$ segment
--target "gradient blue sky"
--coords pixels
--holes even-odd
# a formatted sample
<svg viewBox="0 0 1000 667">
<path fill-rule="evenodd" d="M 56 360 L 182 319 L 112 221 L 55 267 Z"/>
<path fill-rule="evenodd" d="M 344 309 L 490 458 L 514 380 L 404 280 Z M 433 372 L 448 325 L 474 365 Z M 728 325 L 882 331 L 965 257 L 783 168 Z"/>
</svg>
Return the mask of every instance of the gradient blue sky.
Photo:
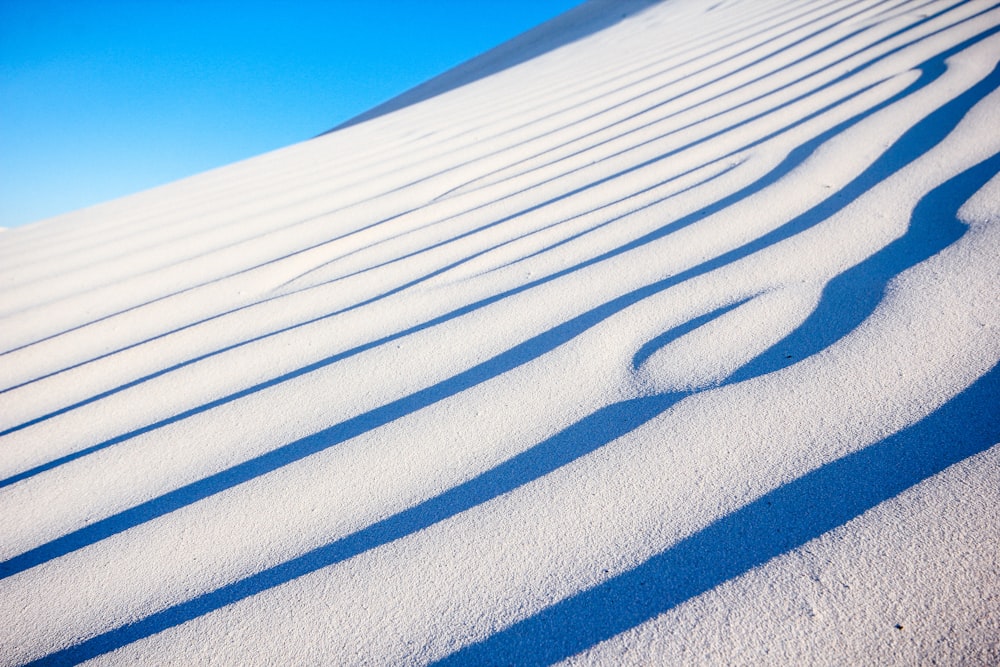
<svg viewBox="0 0 1000 667">
<path fill-rule="evenodd" d="M 0 226 L 15 226 L 134 192 L 309 138 L 576 5 L 582 0 L 356 0 L 288 2 L 201 0 L 0 0 Z"/>
</svg>

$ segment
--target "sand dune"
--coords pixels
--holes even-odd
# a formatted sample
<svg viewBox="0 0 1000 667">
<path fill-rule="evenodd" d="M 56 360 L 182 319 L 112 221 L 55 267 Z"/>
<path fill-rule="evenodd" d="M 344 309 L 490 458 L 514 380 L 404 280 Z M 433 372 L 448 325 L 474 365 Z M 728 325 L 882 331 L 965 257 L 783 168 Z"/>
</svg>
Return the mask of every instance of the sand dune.
<svg viewBox="0 0 1000 667">
<path fill-rule="evenodd" d="M 753 0 L 593 1 L 317 139 L 109 203 L 3 233 L 0 244 L 0 663 L 195 664 L 884 664 L 1000 662 L 1000 410 L 1000 5 L 976 0 Z"/>
</svg>

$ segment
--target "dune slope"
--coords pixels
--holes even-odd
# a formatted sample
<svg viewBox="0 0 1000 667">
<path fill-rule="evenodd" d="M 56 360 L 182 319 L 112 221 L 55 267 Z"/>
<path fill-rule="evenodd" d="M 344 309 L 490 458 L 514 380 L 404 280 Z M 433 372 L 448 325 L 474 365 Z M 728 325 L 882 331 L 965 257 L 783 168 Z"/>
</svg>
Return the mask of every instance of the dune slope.
<svg viewBox="0 0 1000 667">
<path fill-rule="evenodd" d="M 1000 385 L 1000 4 L 978 0 L 672 0 L 617 3 L 595 0 L 446 77 L 323 137 L 139 194 L 2 234 L 0 253 L 0 663 L 189 664 L 834 664 L 997 663 L 1000 659 Z"/>
</svg>

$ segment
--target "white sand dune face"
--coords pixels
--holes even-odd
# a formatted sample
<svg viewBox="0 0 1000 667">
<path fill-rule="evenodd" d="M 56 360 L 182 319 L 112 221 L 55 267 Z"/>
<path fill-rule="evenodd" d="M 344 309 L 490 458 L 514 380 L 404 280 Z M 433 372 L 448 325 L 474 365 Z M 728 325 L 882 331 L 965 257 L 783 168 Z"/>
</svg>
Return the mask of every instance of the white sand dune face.
<svg viewBox="0 0 1000 667">
<path fill-rule="evenodd" d="M 594 2 L 533 33 L 534 58 L 491 56 L 478 80 L 305 143 L 115 202 L 4 233 L 0 243 L 0 662 L 188 664 L 585 664 L 994 663 L 1000 662 L 1000 400 L 1000 4 L 975 0 L 667 1 L 649 5 Z"/>
</svg>

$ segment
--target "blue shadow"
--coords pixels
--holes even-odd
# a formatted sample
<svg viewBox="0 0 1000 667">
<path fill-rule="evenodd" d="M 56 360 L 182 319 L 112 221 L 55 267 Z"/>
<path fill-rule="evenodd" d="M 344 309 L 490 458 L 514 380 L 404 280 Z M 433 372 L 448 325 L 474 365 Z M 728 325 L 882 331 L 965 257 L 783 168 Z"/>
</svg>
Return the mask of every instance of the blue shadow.
<svg viewBox="0 0 1000 667">
<path fill-rule="evenodd" d="M 1000 412 L 996 408 L 1000 390 L 1000 373 L 996 367 L 927 418 L 865 449 L 828 464 L 769 493 L 712 524 L 637 567 L 599 585 L 553 605 L 531 617 L 439 661 L 436 665 L 546 665 L 558 662 L 639 625 L 832 530 L 954 464 L 990 448 L 1000 440 Z"/>
<path fill-rule="evenodd" d="M 641 300 L 754 253 L 822 222 L 889 176 L 909 164 L 941 142 L 972 106 L 998 87 L 1000 65 L 984 79 L 919 121 L 867 168 L 837 194 L 763 236 L 707 262 L 618 297 L 519 344 L 502 353 L 441 382 L 336 425 L 179 488 L 50 541 L 0 563 L 1 579 L 54 559 L 268 473 L 448 398 L 537 358 Z M 20 476 L 18 480 L 149 431 L 180 420 L 331 363 L 356 352 L 349 351 L 96 445 Z M 795 151 L 781 164 L 749 190 L 726 197 L 711 208 L 722 208 L 777 180 L 826 141 L 872 111 L 868 110 L 828 131 Z M 997 26 L 927 61 L 917 82 L 876 108 L 883 107 L 931 83 L 945 71 L 944 59 L 999 30 Z M 835 340 L 821 333 L 826 325 L 843 335 L 854 325 L 834 312 L 827 324 L 814 318 L 791 336 L 812 341 L 812 350 Z M 396 338 L 471 311 L 564 274 L 579 270 L 578 266 L 460 309 L 392 337 Z M 778 369 L 810 353 L 807 348 L 767 358 L 734 377 L 734 381 Z M 969 189 L 969 179 L 988 179 L 996 163 L 989 161 L 949 181 L 943 188 Z M 590 264 L 649 242 L 668 232 L 661 230 L 582 264 Z M 905 253 L 893 264 L 880 258 L 877 263 L 884 279 L 908 261 Z M 693 223 L 706 212 L 702 211 L 674 223 L 681 226 Z M 873 309 L 885 284 L 881 281 L 869 305 Z M 366 349 L 382 344 L 385 339 L 364 345 Z M 9 477 L 0 487 L 17 481 Z M 891 251 L 890 258 L 905 249 Z M 830 311 L 821 304 L 819 312 Z M 952 194 L 943 199 L 955 201 Z"/>
<path fill-rule="evenodd" d="M 919 66 L 923 76 L 904 91 L 845 121 L 798 147 L 780 164 L 757 181 L 697 212 L 672 222 L 631 242 L 571 267 L 477 302 L 383 338 L 359 346 L 148 425 L 74 452 L 1 480 L 0 488 L 10 485 L 138 436 L 333 364 L 347 358 L 456 318 L 597 263 L 650 243 L 737 203 L 781 179 L 806 159 L 823 143 L 872 114 L 932 83 L 944 72 L 944 59 L 999 31 L 996 26 L 930 59 Z M 362 307 L 401 292 L 460 265 L 467 260 L 460 260 L 355 305 L 212 351 L 167 367 L 0 431 L 0 437 L 28 428 L 220 354 L 313 323 Z M 549 201 L 533 206 L 462 235 L 458 238 L 510 221 L 517 217 L 582 193 L 598 185 L 621 177 L 669 158 L 675 154 L 723 134 L 729 130 L 720 130 L 712 135 L 556 197 Z M 769 134 L 742 147 L 739 151 L 748 150 L 823 114 L 871 88 L 873 84 L 852 93 Z M 834 212 L 849 203 L 849 193 L 839 192 L 835 197 L 791 222 L 818 221 L 817 216 Z M 811 91 L 753 118 L 777 111 L 826 88 L 904 48 L 900 46 Z M 714 261 L 692 270 L 711 269 L 742 257 L 747 249 L 761 249 L 758 242 L 756 246 L 747 245 L 724 256 L 725 262 Z M 794 231 L 790 222 L 767 237 L 773 242 Z M 850 185 L 870 187 L 873 170 L 869 169 Z M 558 246 L 561 242 L 530 255 L 536 255 Z M 211 317 L 203 321 L 217 319 L 225 314 Z M 975 17 L 969 17 L 957 23 L 963 23 Z M 189 329 L 193 324 L 175 330 Z"/>
<path fill-rule="evenodd" d="M 774 491 L 628 573 L 548 609 L 444 661 L 465 664 L 513 663 L 543 664 L 561 659 L 617 634 L 841 524 L 963 458 L 988 448 L 1000 438 L 1000 416 L 996 412 L 998 373 L 996 367 L 931 416 L 876 445 L 832 463 Z M 47 657 L 46 662 L 79 662 L 110 651 L 333 564 L 410 535 L 531 482 L 599 448 L 652 419 L 689 394 L 673 393 L 638 398 L 606 406 L 525 452 L 433 498 L 350 535 L 257 574 L 103 634 Z M 814 354 L 848 333 L 877 307 L 889 279 L 958 240 L 967 229 L 956 217 L 958 208 L 998 171 L 1000 155 L 995 155 L 949 179 L 920 200 L 905 235 L 830 282 L 815 312 L 797 330 L 728 379 L 727 384 L 777 370 L 793 363 L 790 359 Z M 90 543 L 122 529 L 149 519 L 137 511 L 159 516 L 165 500 L 176 508 L 217 487 L 221 480 L 210 477 L 159 499 L 87 528 L 2 564 L 19 571 L 77 547 L 68 538 Z M 656 350 L 746 302 L 745 298 L 690 320 L 651 341 L 635 355 L 635 366 Z M 547 332 L 551 344 L 622 309 L 617 299 Z M 517 365 L 536 348 L 518 346 L 491 361 Z M 457 390 L 476 379 L 469 377 L 447 391 Z M 634 302 L 643 296 L 634 294 L 620 297 Z M 403 403 L 396 410 L 406 413 L 412 406 Z M 240 474 L 254 476 L 260 472 L 251 468 Z M 257 464 L 269 470 L 277 461 Z M 321 439 L 311 446 L 326 447 Z M 927 122 L 940 121 L 932 113 Z"/>
<path fill-rule="evenodd" d="M 862 262 L 833 278 L 824 289 L 817 307 L 804 322 L 785 338 L 734 374 L 729 381 L 734 382 L 779 370 L 828 347 L 861 324 L 875 309 L 881 301 L 889 282 L 900 273 L 929 258 L 961 238 L 968 228 L 957 219 L 958 209 L 994 176 L 1000 171 L 1000 154 L 996 154 L 943 183 L 921 199 L 911 216 L 911 222 L 905 234 Z"/>
</svg>

